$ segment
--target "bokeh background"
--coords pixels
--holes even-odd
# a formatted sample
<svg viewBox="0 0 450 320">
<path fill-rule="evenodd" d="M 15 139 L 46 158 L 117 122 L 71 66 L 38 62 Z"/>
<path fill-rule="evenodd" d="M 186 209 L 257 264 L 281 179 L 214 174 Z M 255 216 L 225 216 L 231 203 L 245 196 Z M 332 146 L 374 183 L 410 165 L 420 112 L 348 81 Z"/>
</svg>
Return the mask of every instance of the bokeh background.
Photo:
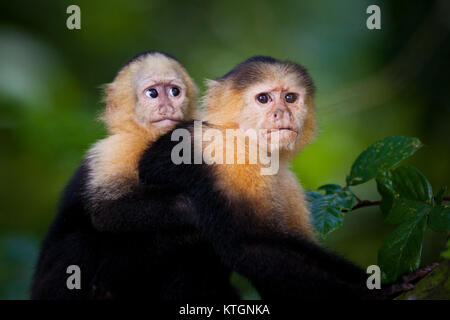
<svg viewBox="0 0 450 320">
<path fill-rule="evenodd" d="M 408 162 L 424 172 L 435 189 L 450 182 L 450 89 L 449 85 L 450 37 L 450 1 L 341 1 L 323 0 L 305 1 L 289 0 L 269 1 L 257 0 L 199 1 L 136 0 L 116 1 L 42 1 L 2 1 L 0 10 L 0 299 L 26 299 L 33 268 L 40 243 L 54 215 L 59 196 L 65 184 L 91 144 L 105 135 L 105 130 L 96 118 L 102 109 L 100 85 L 111 81 L 122 64 L 136 53 L 150 49 L 165 51 L 179 58 L 203 90 L 203 79 L 221 76 L 239 62 L 252 55 L 261 54 L 292 60 L 306 66 L 317 84 L 317 106 L 321 130 L 316 141 L 294 160 L 293 167 L 305 188 L 314 189 L 325 183 L 343 183 L 355 157 L 369 144 L 388 135 L 407 135 L 419 137 L 426 146 Z M 329 236 L 324 243 L 362 266 L 376 263 L 377 249 L 392 228 L 383 223 L 383 217 L 377 207 L 358 210 L 346 216 L 344 227 Z M 445 236 L 429 232 L 426 237 L 423 253 L 423 264 L 436 260 L 444 246 Z M 381 7 L 382 30 L 366 29 L 366 9 L 372 3 Z M 68 30 L 66 9 L 72 3 L 81 7 L 81 30 Z M 373 182 L 354 189 L 360 198 L 375 200 L 379 197 Z M 233 281 L 241 288 L 244 298 L 258 297 L 242 278 L 235 277 Z"/>
</svg>

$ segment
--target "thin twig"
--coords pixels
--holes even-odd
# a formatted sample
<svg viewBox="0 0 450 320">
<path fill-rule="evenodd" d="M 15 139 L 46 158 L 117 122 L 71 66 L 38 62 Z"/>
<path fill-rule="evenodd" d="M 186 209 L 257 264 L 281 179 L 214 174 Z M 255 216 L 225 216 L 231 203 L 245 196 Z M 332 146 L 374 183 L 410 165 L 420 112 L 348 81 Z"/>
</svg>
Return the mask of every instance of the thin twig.
<svg viewBox="0 0 450 320">
<path fill-rule="evenodd" d="M 380 201 L 363 200 L 359 200 L 356 205 L 351 208 L 353 209 L 349 210 L 342 210 L 342 212 L 346 212 L 355 210 L 363 207 L 376 206 L 380 204 Z"/>
<path fill-rule="evenodd" d="M 362 200 L 358 202 L 352 209 L 353 210 L 364 207 L 372 206 L 376 206 L 380 204 L 380 201 L 379 201 Z"/>
<path fill-rule="evenodd" d="M 347 212 L 355 210 L 360 208 L 372 206 L 376 206 L 380 204 L 380 201 L 363 200 L 359 200 L 355 206 L 353 206 L 351 210 L 347 210 L 345 209 L 341 211 L 343 212 Z M 443 201 L 450 201 L 450 196 L 444 196 L 443 199 Z"/>
</svg>

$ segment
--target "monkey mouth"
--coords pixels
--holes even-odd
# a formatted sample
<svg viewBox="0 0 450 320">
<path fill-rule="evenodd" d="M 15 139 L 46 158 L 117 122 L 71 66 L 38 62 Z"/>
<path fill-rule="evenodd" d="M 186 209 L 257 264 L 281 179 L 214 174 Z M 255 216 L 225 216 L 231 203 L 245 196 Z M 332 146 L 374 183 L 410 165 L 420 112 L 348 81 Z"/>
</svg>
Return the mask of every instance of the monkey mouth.
<svg viewBox="0 0 450 320">
<path fill-rule="evenodd" d="M 278 128 L 274 128 L 269 130 L 267 134 L 268 141 L 272 142 L 277 144 L 278 143 L 281 145 L 286 145 L 296 140 L 298 136 L 298 132 L 291 127 L 282 127 Z M 272 133 L 277 133 L 277 135 L 273 136 Z M 276 138 L 276 140 L 272 141 L 273 138 Z"/>
<path fill-rule="evenodd" d="M 181 121 L 179 119 L 171 118 L 163 118 L 161 119 L 155 120 L 150 123 L 153 125 L 159 127 L 169 127 L 174 126 Z"/>
<path fill-rule="evenodd" d="M 278 128 L 270 129 L 268 133 L 270 134 L 276 132 L 282 133 L 283 132 L 291 132 L 297 134 L 299 133 L 294 129 L 291 127 L 280 127 L 282 128 Z"/>
</svg>

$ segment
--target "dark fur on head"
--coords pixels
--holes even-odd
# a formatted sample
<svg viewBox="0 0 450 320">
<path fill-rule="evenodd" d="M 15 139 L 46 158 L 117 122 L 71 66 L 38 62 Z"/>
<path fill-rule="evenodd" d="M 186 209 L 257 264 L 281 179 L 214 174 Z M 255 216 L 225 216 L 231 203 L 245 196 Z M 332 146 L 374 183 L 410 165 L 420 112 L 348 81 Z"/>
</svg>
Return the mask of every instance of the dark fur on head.
<svg viewBox="0 0 450 320">
<path fill-rule="evenodd" d="M 248 88 L 249 86 L 258 82 L 265 78 L 266 70 L 263 65 L 274 65 L 278 66 L 283 70 L 287 72 L 293 72 L 297 74 L 300 80 L 307 90 L 309 95 L 313 95 L 315 91 L 315 87 L 312 79 L 306 69 L 300 65 L 290 61 L 282 61 L 272 57 L 259 55 L 251 57 L 239 64 L 229 72 L 216 80 L 219 81 L 224 81 L 231 80 L 233 84 L 234 89 L 241 90 Z"/>
</svg>

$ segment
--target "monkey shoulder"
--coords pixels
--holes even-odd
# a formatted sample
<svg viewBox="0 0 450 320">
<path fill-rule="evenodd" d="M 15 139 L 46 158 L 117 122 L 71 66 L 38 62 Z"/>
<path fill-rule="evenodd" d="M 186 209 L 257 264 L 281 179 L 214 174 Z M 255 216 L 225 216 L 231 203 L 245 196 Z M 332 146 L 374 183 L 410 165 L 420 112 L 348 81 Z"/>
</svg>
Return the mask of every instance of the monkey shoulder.
<svg viewBox="0 0 450 320">
<path fill-rule="evenodd" d="M 138 164 L 143 153 L 148 147 L 150 143 L 147 137 L 128 133 L 122 133 L 109 136 L 95 143 L 88 152 L 85 160 L 88 172 L 87 185 L 87 192 L 92 195 L 113 201 L 129 191 L 132 187 L 138 183 Z"/>
</svg>

